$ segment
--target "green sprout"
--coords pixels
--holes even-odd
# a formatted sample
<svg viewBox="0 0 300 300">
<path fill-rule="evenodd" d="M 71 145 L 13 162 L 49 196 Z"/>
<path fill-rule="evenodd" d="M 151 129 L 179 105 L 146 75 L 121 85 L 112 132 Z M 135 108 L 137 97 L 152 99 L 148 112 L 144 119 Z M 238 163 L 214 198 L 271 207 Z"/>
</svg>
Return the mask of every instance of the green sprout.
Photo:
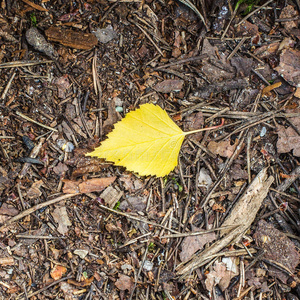
<svg viewBox="0 0 300 300">
<path fill-rule="evenodd" d="M 244 10 L 243 15 L 246 15 L 250 13 L 253 8 L 259 1 L 260 0 L 239 0 L 236 5 L 235 7 L 235 11 L 237 11 L 237 10 L 241 4 L 246 4 L 247 6 L 248 7 Z"/>
<path fill-rule="evenodd" d="M 113 208 L 115 210 L 119 210 L 120 202 L 121 201 L 118 201 Z"/>
<path fill-rule="evenodd" d="M 149 252 L 153 252 L 154 251 L 156 246 L 155 243 L 151 242 L 150 242 L 148 246 L 148 250 Z"/>
<path fill-rule="evenodd" d="M 183 191 L 183 186 L 179 184 L 175 178 L 173 176 L 172 180 L 178 188 L 178 191 L 181 192 Z"/>
<path fill-rule="evenodd" d="M 36 27 L 37 23 L 37 19 L 36 18 L 35 13 L 31 13 L 30 15 L 30 19 L 31 21 L 32 27 Z"/>
</svg>

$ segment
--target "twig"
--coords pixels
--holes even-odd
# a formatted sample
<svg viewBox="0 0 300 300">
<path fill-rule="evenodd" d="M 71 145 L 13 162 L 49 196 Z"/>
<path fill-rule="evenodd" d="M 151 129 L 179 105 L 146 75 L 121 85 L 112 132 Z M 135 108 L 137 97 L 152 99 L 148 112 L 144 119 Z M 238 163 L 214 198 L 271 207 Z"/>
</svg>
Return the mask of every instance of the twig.
<svg viewBox="0 0 300 300">
<path fill-rule="evenodd" d="M 58 132 L 58 130 L 54 128 L 48 126 L 34 120 L 30 118 L 18 111 L 16 111 L 16 115 L 17 115 L 27 120 L 28 121 L 29 121 L 40 126 L 49 130 L 51 130 L 57 132 Z"/>
<path fill-rule="evenodd" d="M 15 235 L 16 238 L 25 239 L 63 239 L 68 238 L 63 236 L 61 237 L 50 236 L 34 235 L 26 235 L 19 234 Z"/>
<path fill-rule="evenodd" d="M 174 233 L 178 233 L 178 231 L 171 229 L 170 229 L 166 226 L 141 218 L 134 216 L 133 216 L 129 214 L 118 211 L 115 210 L 107 207 L 101 204 L 97 204 L 99 205 L 99 207 L 103 208 L 103 209 L 116 214 L 126 217 L 133 220 L 148 224 L 158 227 L 163 228 L 170 231 Z"/>
<path fill-rule="evenodd" d="M 95 52 L 92 63 L 92 71 L 94 87 L 96 95 L 98 95 L 98 105 L 99 113 L 98 111 L 99 126 L 99 136 L 101 140 L 103 133 L 102 110 L 102 88 L 100 83 L 99 76 L 97 72 L 97 52 Z M 98 133 L 98 132 L 96 132 L 96 136 Z"/>
<path fill-rule="evenodd" d="M 18 61 L 8 62 L 0 64 L 0 69 L 3 68 L 23 67 L 28 66 L 32 66 L 42 64 L 52 63 L 54 61 L 50 60 L 46 60 L 44 61 Z"/>
<path fill-rule="evenodd" d="M 80 194 L 67 194 L 63 195 L 54 199 L 38 204 L 30 208 L 11 218 L 4 222 L 2 226 L 0 227 L 0 231 L 4 229 L 7 226 L 35 212 L 36 211 L 41 209 L 47 206 L 51 205 L 60 201 L 68 199 L 72 197 L 78 196 Z"/>
<path fill-rule="evenodd" d="M 73 275 L 68 275 L 70 276 L 65 277 L 53 282 L 50 284 L 28 295 L 28 298 L 30 298 L 36 295 L 41 293 L 42 292 L 55 285 L 63 281 L 65 281 L 74 277 Z"/>
<path fill-rule="evenodd" d="M 1 99 L 4 100 L 9 89 L 16 74 L 16 70 L 12 75 L 7 84 L 2 94 Z"/>
<path fill-rule="evenodd" d="M 215 228 L 203 231 L 199 231 L 186 233 L 173 234 L 161 236 L 160 239 L 171 238 L 179 238 L 183 237 L 192 236 L 204 235 L 208 233 L 220 230 L 229 229 L 231 229 L 236 227 L 239 225 L 228 225 L 230 226 L 225 226 L 217 228 Z"/>
<path fill-rule="evenodd" d="M 242 39 L 235 48 L 230 54 L 227 58 L 228 61 L 234 56 L 244 43 L 247 39 L 248 38 L 244 37 Z"/>
<path fill-rule="evenodd" d="M 161 50 L 156 44 L 146 31 L 136 22 L 134 20 L 130 19 L 131 24 L 132 23 L 140 29 L 145 35 L 157 50 L 160 54 L 162 56 L 164 56 L 162 51 Z"/>
<path fill-rule="evenodd" d="M 191 62 L 199 60 L 201 60 L 208 57 L 208 55 L 207 54 L 203 54 L 201 55 L 189 58 L 178 60 L 174 62 L 168 63 L 170 64 L 165 64 L 154 68 L 154 70 L 164 69 L 169 67 L 177 65 L 182 65 Z"/>
</svg>

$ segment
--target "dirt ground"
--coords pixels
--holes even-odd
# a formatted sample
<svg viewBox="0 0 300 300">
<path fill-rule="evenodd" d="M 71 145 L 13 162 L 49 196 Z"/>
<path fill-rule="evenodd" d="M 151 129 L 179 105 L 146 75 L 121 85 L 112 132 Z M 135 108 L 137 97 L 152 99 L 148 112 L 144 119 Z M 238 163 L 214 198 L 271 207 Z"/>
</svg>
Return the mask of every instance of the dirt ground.
<svg viewBox="0 0 300 300">
<path fill-rule="evenodd" d="M 300 34 L 299 1 L 257 1 L 151 0 L 1 0 L 0 12 L 0 299 L 242 299 L 300 299 L 299 272 L 300 178 Z M 183 131 L 215 127 L 186 137 L 181 147 L 177 166 L 166 176 L 140 176 L 137 170 L 116 165 L 104 159 L 86 155 L 94 150 L 126 115 L 147 103 L 159 105 Z M 133 126 L 127 131 L 138 140 L 145 134 Z M 115 144 L 121 148 L 126 136 Z M 153 127 L 162 126 L 153 120 Z"/>
</svg>

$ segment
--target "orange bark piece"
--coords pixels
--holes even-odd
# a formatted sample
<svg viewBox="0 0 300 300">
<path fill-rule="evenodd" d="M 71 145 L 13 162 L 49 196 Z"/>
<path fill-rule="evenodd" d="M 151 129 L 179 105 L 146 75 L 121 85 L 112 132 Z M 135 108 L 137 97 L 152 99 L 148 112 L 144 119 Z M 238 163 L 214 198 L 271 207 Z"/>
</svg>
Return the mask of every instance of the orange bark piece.
<svg viewBox="0 0 300 300">
<path fill-rule="evenodd" d="M 281 82 L 277 82 L 273 84 L 264 88 L 262 92 L 262 96 L 267 95 L 274 89 L 280 87 L 282 83 Z"/>
<path fill-rule="evenodd" d="M 51 27 L 45 31 L 46 37 L 47 35 L 48 40 L 56 42 L 58 42 L 63 45 L 69 47 L 77 49 L 88 50 L 92 49 L 96 44 L 97 46 L 98 41 L 95 35 L 94 34 L 79 32 L 74 31 L 70 29 L 66 29 L 55 27 Z"/>
<path fill-rule="evenodd" d="M 51 270 L 50 274 L 53 279 L 55 280 L 59 280 L 67 271 L 66 267 L 59 265 L 55 265 L 55 267 Z"/>
</svg>

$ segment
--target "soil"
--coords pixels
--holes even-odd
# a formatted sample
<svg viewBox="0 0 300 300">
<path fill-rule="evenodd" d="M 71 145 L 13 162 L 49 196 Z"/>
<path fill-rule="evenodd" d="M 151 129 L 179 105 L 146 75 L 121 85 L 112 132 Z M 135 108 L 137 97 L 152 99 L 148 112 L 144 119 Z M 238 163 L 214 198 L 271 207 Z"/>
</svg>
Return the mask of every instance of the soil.
<svg viewBox="0 0 300 300">
<path fill-rule="evenodd" d="M 159 1 L 95 0 L 80 1 L 44 0 L 3 0 L 0 11 L 0 299 L 295 299 L 300 299 L 299 258 L 300 160 L 300 58 L 299 1 L 241 1 L 237 2 L 190 0 Z M 117 122 L 146 103 L 159 105 L 182 130 L 208 129 L 186 137 L 180 151 L 177 165 L 166 177 L 141 176 L 136 172 L 106 160 L 87 155 L 105 141 Z"/>
</svg>

